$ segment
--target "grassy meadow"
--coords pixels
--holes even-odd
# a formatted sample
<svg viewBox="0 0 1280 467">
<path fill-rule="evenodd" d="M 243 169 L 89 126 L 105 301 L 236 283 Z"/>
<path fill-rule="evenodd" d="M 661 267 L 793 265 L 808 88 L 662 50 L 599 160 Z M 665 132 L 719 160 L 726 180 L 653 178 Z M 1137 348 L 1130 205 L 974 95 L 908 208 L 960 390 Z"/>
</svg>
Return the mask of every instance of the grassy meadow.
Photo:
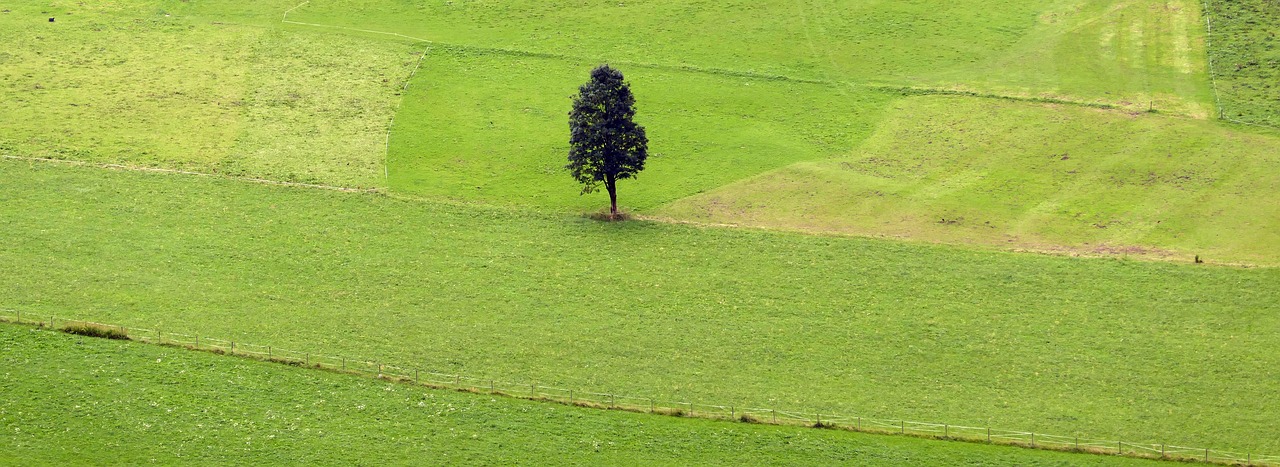
<svg viewBox="0 0 1280 467">
<path fill-rule="evenodd" d="M 6 369 L 0 376 L 0 387 L 7 395 L 0 403 L 0 421 L 8 432 L 0 438 L 0 464 L 26 465 L 111 464 L 301 464 L 316 465 L 395 464 L 720 465 L 736 461 L 756 465 L 810 465 L 830 463 L 993 466 L 998 465 L 1157 465 L 1154 461 L 1042 451 L 824 430 L 733 423 L 608 411 L 425 388 L 185 350 L 88 338 L 6 324 L 0 326 L 0 361 Z"/>
<path fill-rule="evenodd" d="M 389 185 L 395 192 L 439 198 L 531 207 L 552 211 L 582 212 L 599 208 L 599 196 L 585 197 L 563 168 L 567 151 L 567 103 L 595 65 L 588 61 L 433 47 L 406 95 L 393 132 L 388 160 Z M 669 69 L 635 68 L 627 73 L 635 91 L 644 102 L 638 121 L 645 126 L 652 141 L 650 167 L 639 175 L 639 182 L 625 184 L 624 201 L 631 209 L 646 210 L 750 176 L 801 161 L 826 158 L 852 146 L 870 134 L 886 105 L 895 97 L 879 92 L 822 84 L 715 75 Z"/>
<path fill-rule="evenodd" d="M 86 164 L 0 160 L 0 308 L 376 359 L 452 373 L 662 399 L 927 421 L 1280 454 L 1274 391 L 1280 384 L 1280 235 L 1280 131 L 1216 122 L 1212 116 L 1274 124 L 1272 17 L 1261 0 L 1236 2 L 1180 0 L 882 1 L 877 0 L 552 2 L 291 1 L 47 0 L 3 7 L 0 21 L 0 156 L 62 159 Z M 605 413 L 417 389 L 203 355 L 0 327 L 5 394 L 32 394 L 0 401 L 0 425 L 31 430 L 0 439 L 0 462 L 76 463 L 111 457 L 145 463 L 143 444 L 184 433 L 156 462 L 350 461 L 349 454 L 408 462 L 425 452 L 499 464 L 526 450 L 551 463 L 575 453 L 586 463 L 627 462 L 649 452 L 653 463 L 760 461 L 1008 465 L 1107 463 L 1109 459 L 752 426 Z M 580 214 L 607 206 L 604 194 L 582 195 L 564 170 L 570 97 L 596 64 L 617 64 L 633 85 L 652 153 L 646 172 L 620 186 L 620 203 L 643 221 L 600 224 Z M 32 402 L 67 392 L 33 380 L 85 384 L 81 407 L 100 407 L 113 423 Z M 359 194 L 247 183 L 236 176 L 379 189 Z M 191 170 L 215 177 L 108 169 L 109 164 Z M 174 418 L 142 396 L 155 392 L 191 418 Z M 227 380 L 258 395 L 250 406 L 226 392 Z M 416 419 L 417 411 L 448 412 L 449 403 L 471 413 Z M 326 401 L 297 416 L 300 395 Z M 1222 108 L 1217 108 L 1209 74 L 1211 55 Z M 378 413 L 343 410 L 364 403 Z"/>
<path fill-rule="evenodd" d="M 290 12 L 292 21 L 392 32 L 447 44 L 553 54 L 611 62 L 737 71 L 838 82 L 875 83 L 967 89 L 1026 96 L 1050 96 L 1144 108 L 1153 100 L 1165 108 L 1191 114 L 1207 114 L 1212 101 L 1204 74 L 1204 47 L 1197 2 L 1190 0 L 1147 0 L 1124 2 L 1101 0 L 1040 0 L 1011 3 L 991 0 L 966 0 L 947 3 L 819 0 L 695 1 L 656 0 L 588 5 L 521 0 L 498 3 L 432 3 L 385 0 L 337 1 L 317 0 Z"/>
<path fill-rule="evenodd" d="M 952 239 L 998 247 L 1108 255 L 1120 254 L 1190 261 L 1196 254 L 1212 261 L 1280 265 L 1280 202 L 1280 137 L 1232 131 L 1204 120 L 1151 118 L 1068 106 L 950 97 L 918 97 L 895 102 L 889 114 L 860 148 L 839 157 L 798 163 L 663 206 L 656 213 L 670 218 L 944 242 Z"/>
<path fill-rule="evenodd" d="M 106 162 L 243 175 L 291 181 L 366 187 L 383 186 L 386 131 L 399 98 L 397 94 L 422 51 L 418 46 L 342 36 L 291 33 L 259 27 L 173 16 L 162 9 L 126 8 L 122 6 L 67 4 L 61 8 L 27 4 L 14 6 L 0 17 L 0 40 L 9 45 L 0 56 L 0 113 L 6 122 L 0 133 L 0 152 L 11 155 Z"/>
<path fill-rule="evenodd" d="M 615 225 L 559 215 L 250 184 L 216 179 L 8 162 L 1 164 L 0 214 L 7 220 L 0 264 L 9 264 L 0 302 L 33 315 L 51 314 L 326 353 L 343 354 L 469 375 L 655 398 L 923 420 L 1229 449 L 1276 451 L 1271 391 L 1280 381 L 1274 373 L 1279 271 L 1000 253 L 882 241 L 636 222 Z"/>
<path fill-rule="evenodd" d="M 1211 54 L 1221 102 L 1221 116 L 1229 119 L 1280 128 L 1280 25 L 1280 11 L 1273 2 L 1266 0 L 1212 0 L 1206 2 L 1212 21 L 1213 33 Z"/>
</svg>

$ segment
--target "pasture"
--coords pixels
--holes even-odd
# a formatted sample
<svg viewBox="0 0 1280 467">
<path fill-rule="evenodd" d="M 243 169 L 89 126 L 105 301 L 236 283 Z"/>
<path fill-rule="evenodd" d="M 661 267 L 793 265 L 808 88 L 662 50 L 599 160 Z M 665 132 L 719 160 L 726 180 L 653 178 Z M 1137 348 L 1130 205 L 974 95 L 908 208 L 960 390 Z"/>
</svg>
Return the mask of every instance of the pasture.
<svg viewBox="0 0 1280 467">
<path fill-rule="evenodd" d="M 1276 19 L 1249 1 L 1228 7 L 1189 0 L 883 1 L 642 1 L 612 3 L 357 1 L 81 2 L 54 0 L 8 7 L 0 16 L 0 145 L 0 165 L 0 308 L 377 358 L 443 371 L 648 397 L 901 418 L 1280 454 L 1274 400 L 1280 323 L 1279 132 L 1272 127 L 1270 38 Z M 581 215 L 606 206 L 603 194 L 582 196 L 564 170 L 569 96 L 602 61 L 627 73 L 652 142 L 649 169 L 620 186 L 620 204 L 643 220 L 600 224 Z M 709 462 L 770 450 L 786 430 L 711 423 L 633 418 L 504 400 L 484 409 L 518 425 L 516 412 L 555 410 L 584 434 L 621 423 L 653 423 L 728 441 L 701 452 Z M 323 380 L 346 398 L 383 390 L 333 375 L 208 360 L 203 374 L 278 372 L 292 390 Z M 1078 462 L 1047 454 L 981 450 L 954 454 L 977 464 Z M 528 439 L 503 438 L 465 449 L 443 437 L 414 446 L 501 457 Z M 867 459 L 918 451 L 923 463 L 954 463 L 916 440 L 880 440 Z M 853 455 L 820 432 L 804 432 L 815 448 L 776 462 L 807 463 Z M 54 341 L 5 330 L 10 348 L 61 348 Z M 122 346 L 112 371 L 133 371 L 128 355 L 178 350 Z M 260 184 L 246 178 L 372 190 L 359 193 Z M 198 453 L 222 461 L 210 446 L 240 445 L 231 433 L 218 431 Z M 358 444 L 367 417 L 333 422 Z M 40 440 L 64 440 L 51 427 L 26 419 Z M 559 438 L 533 449 L 583 449 L 573 440 Z M 64 463 L 88 452 L 63 450 L 41 459 Z M 98 388 L 84 397 L 107 401 L 119 388 Z M 138 387 L 162 390 L 152 373 L 139 375 Z M 117 166 L 199 172 L 207 176 L 122 169 Z M 281 393 L 265 397 L 263 411 L 288 399 Z M 66 374 L 93 371 L 66 359 Z M 488 399 L 449 395 L 478 408 Z M 623 447 L 601 460 L 633 458 Z M 674 456 L 691 445 L 662 444 Z M 404 435 L 425 425 L 390 426 Z M 411 410 L 390 400 L 387 414 Z M 629 438 L 627 450 L 653 445 Z M 1209 36 L 1205 19 L 1223 24 Z"/>
<path fill-rule="evenodd" d="M 0 262 L 9 266 L 0 302 L 34 315 L 51 314 L 298 349 L 340 353 L 468 375 L 665 399 L 931 420 L 1184 445 L 1208 443 L 1226 449 L 1274 450 L 1270 393 L 1278 382 L 1274 373 L 1279 270 L 1214 267 L 1106 259 L 1084 260 L 873 240 L 634 222 L 613 225 L 561 215 L 252 184 L 227 180 L 6 161 L 2 197 L 8 242 L 0 247 Z"/>
<path fill-rule="evenodd" d="M 0 386 L 8 396 L 0 401 L 0 420 L 8 431 L 0 440 L 0 463 L 28 465 L 218 463 L 340 465 L 361 464 L 564 464 L 568 458 L 574 464 L 721 464 L 734 461 L 762 465 L 784 465 L 855 462 L 861 465 L 900 465 L 901 461 L 923 465 L 1155 465 L 1154 461 L 1040 451 L 834 431 L 710 421 L 600 410 L 438 390 L 171 348 L 91 339 L 0 323 L 0 359 L 7 371 L 0 375 Z"/>
</svg>

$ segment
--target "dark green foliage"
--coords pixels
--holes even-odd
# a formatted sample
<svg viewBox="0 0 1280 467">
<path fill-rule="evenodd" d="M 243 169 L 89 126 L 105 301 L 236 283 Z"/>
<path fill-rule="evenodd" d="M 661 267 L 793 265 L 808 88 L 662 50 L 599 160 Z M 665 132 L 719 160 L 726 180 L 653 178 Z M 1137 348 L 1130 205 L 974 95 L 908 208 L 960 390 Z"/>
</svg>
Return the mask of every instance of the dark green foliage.
<svg viewBox="0 0 1280 467">
<path fill-rule="evenodd" d="M 571 132 L 568 169 L 583 186 L 583 194 L 594 192 L 602 183 L 610 196 L 610 218 L 618 216 L 616 189 L 616 181 L 632 178 L 643 169 L 647 155 L 647 139 L 644 128 L 633 121 L 635 99 L 621 72 L 602 64 L 592 71 L 590 81 L 579 88 L 580 92 L 574 99 L 569 123 Z"/>
</svg>

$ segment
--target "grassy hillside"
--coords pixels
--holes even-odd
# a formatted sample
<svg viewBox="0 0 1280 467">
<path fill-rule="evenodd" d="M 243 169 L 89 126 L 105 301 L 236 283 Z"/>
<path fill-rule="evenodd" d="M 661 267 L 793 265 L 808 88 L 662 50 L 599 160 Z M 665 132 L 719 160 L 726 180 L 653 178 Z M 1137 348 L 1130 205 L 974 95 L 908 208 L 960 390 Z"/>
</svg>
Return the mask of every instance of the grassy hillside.
<svg viewBox="0 0 1280 467">
<path fill-rule="evenodd" d="M 641 464 L 652 465 L 749 463 L 755 465 L 812 465 L 828 463 L 856 463 L 860 465 L 1158 465 L 1150 461 L 831 431 L 716 422 L 571 407 L 483 395 L 443 391 L 177 349 L 72 336 L 11 325 L 0 325 L 0 361 L 7 370 L 0 375 L 0 387 L 7 396 L 0 401 L 0 422 L 7 430 L 0 438 L 0 464 L 27 465 L 110 464 L 291 464 L 326 465 L 428 463 L 479 465 L 507 464 L 560 465 Z"/>
<path fill-rule="evenodd" d="M 1280 35 L 1280 10 L 1272 0 L 1211 0 L 1206 2 L 1213 29 L 1211 55 L 1222 108 L 1221 115 L 1228 119 L 1280 128 Z"/>
<path fill-rule="evenodd" d="M 675 226 L 643 222 L 616 224 L 499 209 L 461 207 L 207 179 L 6 162 L 0 165 L 0 215 L 5 219 L 0 264 L 8 264 L 0 304 L 34 314 L 50 313 L 306 350 L 352 355 L 470 375 L 668 399 L 914 419 L 1241 450 L 1278 451 L 1270 393 L 1280 380 L 1275 372 L 1280 269 L 1239 269 L 990 253 L 880 241 Z"/>
<path fill-rule="evenodd" d="M 1000 247 L 1177 258 L 1185 262 L 1198 254 L 1214 261 L 1280 264 L 1280 206 L 1275 195 L 1280 189 L 1280 137 L 1231 131 L 1209 122 L 1006 101 L 921 96 L 899 102 L 866 143 L 843 157 L 794 165 L 674 203 L 657 211 L 673 218 L 817 231 L 877 235 L 934 241 L 975 243 Z"/>
<path fill-rule="evenodd" d="M 560 54 L 592 60 L 725 69 L 843 82 L 871 82 L 972 89 L 1029 96 L 1061 96 L 1071 99 L 1146 107 L 1150 101 L 1159 101 L 1165 109 L 1199 115 L 1208 114 L 1210 98 L 1204 74 L 1203 35 L 1195 0 L 1148 0 L 1121 2 L 1106 0 L 1042 0 L 1011 3 L 988 0 L 970 0 L 949 2 L 817 0 L 797 1 L 683 1 L 661 0 L 590 5 L 531 1 L 492 3 L 428 3 L 387 0 L 313 1 L 289 13 L 292 21 L 392 32 L 449 44 Z"/>
<path fill-rule="evenodd" d="M 389 159 L 390 186 L 399 192 L 438 197 L 542 208 L 555 211 L 599 209 L 607 196 L 579 196 L 580 187 L 564 171 L 567 152 L 567 115 L 571 97 L 588 78 L 594 62 L 477 52 L 464 49 L 434 47 L 408 91 L 394 128 Z M 646 209 L 799 161 L 826 158 L 844 151 L 869 134 L 891 96 L 875 91 L 858 91 L 838 86 L 736 77 L 638 67 L 623 68 L 638 98 L 637 121 L 646 126 L 651 142 L 649 168 L 634 182 L 624 182 L 621 200 L 627 207 Z"/>
<path fill-rule="evenodd" d="M 386 131 L 398 99 L 396 94 L 422 50 L 402 43 L 317 34 L 301 34 L 172 15 L 154 2 L 131 1 L 89 5 L 71 2 L 14 5 L 0 16 L 0 39 L 8 46 L 0 54 L 0 115 L 6 123 L 0 130 L 0 154 L 136 164 L 250 175 L 274 179 L 360 186 L 382 186 Z"/>
</svg>

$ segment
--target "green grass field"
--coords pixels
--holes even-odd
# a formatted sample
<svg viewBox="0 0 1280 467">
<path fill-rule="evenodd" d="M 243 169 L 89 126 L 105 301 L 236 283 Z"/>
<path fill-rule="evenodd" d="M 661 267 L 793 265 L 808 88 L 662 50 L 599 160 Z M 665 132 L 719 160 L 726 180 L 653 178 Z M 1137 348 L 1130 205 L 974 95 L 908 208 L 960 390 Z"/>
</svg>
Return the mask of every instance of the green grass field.
<svg viewBox="0 0 1280 467">
<path fill-rule="evenodd" d="M 1221 116 L 1233 120 L 1276 127 L 1280 127 L 1280 43 L 1280 10 L 1269 0 L 1212 0 L 1207 2 L 1213 26 L 1212 56 L 1221 102 Z"/>
<path fill-rule="evenodd" d="M 1272 17 L 1261 1 L 1207 3 L 1215 31 L 1209 44 L 1201 4 L 1192 0 L 879 1 L 869 0 L 687 2 L 648 0 L 619 3 L 229 0 L 217 2 L 47 0 L 2 8 L 0 33 L 0 155 L 89 161 L 85 166 L 0 159 L 0 307 L 379 359 L 443 371 L 674 400 L 819 411 L 1280 454 L 1274 398 L 1280 323 L 1279 132 L 1214 121 L 1213 117 L 1274 124 Z M 652 144 L 648 170 L 620 187 L 620 203 L 645 221 L 599 224 L 580 215 L 606 206 L 604 194 L 581 196 L 564 170 L 570 97 L 592 67 L 607 60 L 627 73 Z M 104 169 L 103 163 L 377 189 L 379 195 L 267 186 L 232 179 Z M 745 441 L 737 425 L 710 425 L 729 443 L 705 453 L 707 463 L 776 446 Z M 490 444 L 465 449 L 445 438 L 418 445 L 456 455 L 501 451 Z M 973 456 L 978 464 L 1073 463 L 1049 458 Z M 221 425 L 202 455 L 241 443 Z M 794 462 L 849 455 L 840 448 L 815 447 Z M 932 447 L 887 447 L 886 463 Z M 70 415 L 23 409 L 54 424 Z M 1212 55 L 1221 108 L 1217 108 L 1207 60 Z M 352 419 L 347 439 L 365 442 Z M 949 464 L 948 457 L 921 457 L 921 463 Z"/>
<path fill-rule="evenodd" d="M 662 207 L 657 212 L 670 218 L 944 242 L 955 239 L 998 247 L 1108 255 L 1119 254 L 1189 261 L 1197 254 L 1211 261 L 1280 265 L 1280 211 L 1280 137 L 1232 131 L 1206 121 L 1139 116 L 1054 105 L 948 97 L 920 97 L 895 102 L 891 113 L 859 149 L 837 158 L 795 164 Z"/>
<path fill-rule="evenodd" d="M 398 101 L 397 93 L 421 53 L 421 47 L 342 36 L 294 34 L 277 30 L 173 16 L 160 9 L 152 11 L 120 7 L 68 5 L 62 8 L 25 4 L 0 15 L 0 39 L 10 45 L 0 57 L 0 88 L 6 97 L 0 104 L 5 123 L 0 133 L 0 151 L 5 154 L 175 168 L 255 176 L 281 180 L 369 187 L 383 185 L 386 130 Z M 45 21 L 55 15 L 57 23 Z"/>
<path fill-rule="evenodd" d="M 6 242 L 0 246 L 0 264 L 9 264 L 0 302 L 34 315 L 50 314 L 327 353 L 344 354 L 467 375 L 658 398 L 932 421 L 1239 450 L 1276 451 L 1271 392 L 1279 381 L 1274 373 L 1279 269 L 1244 269 L 997 253 L 873 240 L 677 226 L 648 222 L 609 224 L 557 215 L 396 200 L 378 196 L 275 187 L 214 179 L 10 162 L 0 164 Z"/>
<path fill-rule="evenodd" d="M 1 387 L 7 396 L 0 401 L 0 421 L 6 432 L 0 439 L 0 465 L 122 464 L 271 464 L 348 465 L 356 464 L 545 465 L 723 465 L 730 462 L 758 465 L 811 465 L 833 463 L 876 465 L 1157 465 L 1151 461 L 834 431 L 710 421 L 591 409 L 440 390 L 151 345 L 105 341 L 6 324 L 0 326 Z"/>
</svg>

